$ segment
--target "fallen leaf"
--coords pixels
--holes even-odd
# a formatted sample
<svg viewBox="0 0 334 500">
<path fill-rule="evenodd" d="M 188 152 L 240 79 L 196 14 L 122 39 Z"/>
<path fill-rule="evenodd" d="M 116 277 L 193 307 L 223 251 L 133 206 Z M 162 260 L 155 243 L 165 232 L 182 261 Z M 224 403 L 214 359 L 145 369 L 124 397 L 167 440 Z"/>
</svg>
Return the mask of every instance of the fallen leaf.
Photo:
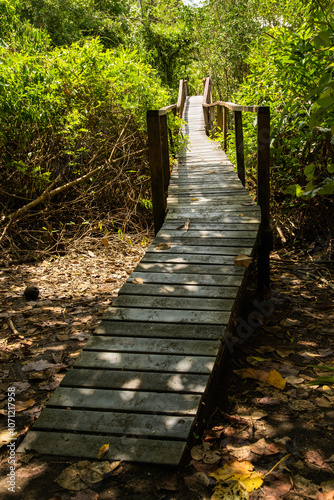
<svg viewBox="0 0 334 500">
<path fill-rule="evenodd" d="M 297 377 L 290 375 L 286 377 L 285 376 L 285 381 L 290 384 L 293 385 L 298 385 L 304 382 L 304 379 L 300 377 Z"/>
<path fill-rule="evenodd" d="M 311 401 L 305 400 L 295 400 L 291 402 L 291 408 L 297 411 L 303 411 L 312 410 L 316 407 L 315 406 Z"/>
<path fill-rule="evenodd" d="M 144 280 L 141 278 L 136 277 L 136 278 L 133 279 L 133 283 L 140 284 L 144 284 Z"/>
<path fill-rule="evenodd" d="M 216 463 L 219 461 L 221 457 L 219 452 L 215 450 L 211 450 L 211 445 L 209 442 L 205 442 L 201 444 L 196 446 L 191 449 L 191 455 L 193 459 L 197 460 L 201 460 L 205 463 L 210 464 Z"/>
<path fill-rule="evenodd" d="M 269 374 L 269 373 L 263 370 L 260 370 L 250 367 L 243 371 L 242 374 L 242 378 L 250 378 L 264 382 L 266 381 Z"/>
<path fill-rule="evenodd" d="M 28 408 L 32 407 L 36 402 L 34 399 L 30 399 L 27 401 L 15 401 L 15 410 L 16 412 L 20 412 L 25 410 Z"/>
<path fill-rule="evenodd" d="M 283 326 L 289 326 L 287 327 L 293 326 L 297 326 L 301 324 L 301 321 L 296 319 L 288 318 L 287 318 L 283 320 L 279 323 Z"/>
<path fill-rule="evenodd" d="M 278 371 L 272 369 L 266 379 L 266 382 L 272 386 L 282 390 L 285 388 L 286 382 L 285 380 Z"/>
<path fill-rule="evenodd" d="M 246 255 L 240 254 L 234 258 L 234 265 L 236 266 L 240 266 L 247 267 L 251 264 L 253 260 L 252 257 L 250 257 Z"/>
<path fill-rule="evenodd" d="M 154 249 L 159 250 L 167 250 L 171 248 L 171 244 L 167 243 L 160 243 L 154 247 L 156 248 Z"/>
<path fill-rule="evenodd" d="M 273 443 L 267 443 L 264 438 L 263 438 L 258 441 L 257 442 L 250 445 L 250 448 L 252 452 L 258 455 L 272 455 L 283 452 L 286 452 L 286 448 L 284 444 L 279 442 Z"/>
<path fill-rule="evenodd" d="M 109 247 L 109 242 L 107 237 L 103 237 L 102 240 L 102 242 L 105 247 Z"/>
<path fill-rule="evenodd" d="M 330 491 L 332 492 L 322 493 L 318 493 L 316 497 L 315 496 L 315 500 L 334 500 L 334 490 Z"/>
<path fill-rule="evenodd" d="M 95 491 L 88 489 L 90 490 L 79 491 L 73 496 L 71 496 L 71 500 L 98 500 L 99 496 Z"/>
<path fill-rule="evenodd" d="M 276 351 L 279 356 L 284 358 L 290 356 L 290 355 L 295 353 L 295 351 L 293 350 L 277 349 L 276 350 Z"/>
<path fill-rule="evenodd" d="M 108 452 L 110 448 L 110 444 L 108 443 L 104 445 L 99 449 L 97 456 L 98 459 L 100 459 Z"/>
<path fill-rule="evenodd" d="M 246 487 L 241 483 L 237 482 L 233 482 L 233 483 L 227 486 L 227 485 L 220 483 L 215 487 L 214 492 L 210 500 L 249 500 L 249 494 Z"/>
<path fill-rule="evenodd" d="M 282 400 L 280 400 L 280 399 L 267 396 L 265 397 L 256 399 L 259 404 L 268 405 L 278 405 L 282 404 Z"/>
<path fill-rule="evenodd" d="M 5 429 L 0 432 L 0 448 L 5 445 L 9 444 L 11 441 L 17 437 L 17 433 Z"/>
<path fill-rule="evenodd" d="M 161 478 L 160 477 L 157 487 L 158 490 L 177 491 L 179 487 L 178 484 L 178 480 L 177 476 L 165 476 Z"/>
</svg>

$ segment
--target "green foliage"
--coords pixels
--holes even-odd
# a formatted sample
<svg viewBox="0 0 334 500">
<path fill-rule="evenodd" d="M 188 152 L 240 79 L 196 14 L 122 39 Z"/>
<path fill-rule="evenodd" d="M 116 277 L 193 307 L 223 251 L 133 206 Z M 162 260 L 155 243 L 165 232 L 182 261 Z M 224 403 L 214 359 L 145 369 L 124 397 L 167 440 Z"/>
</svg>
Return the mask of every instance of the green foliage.
<svg viewBox="0 0 334 500">
<path fill-rule="evenodd" d="M 20 4 L 20 12 L 21 18 L 29 20 L 34 26 L 46 30 L 51 38 L 53 44 L 57 46 L 66 45 L 79 41 L 86 37 L 100 37 L 105 47 L 115 47 L 126 41 L 129 34 L 129 28 L 128 23 L 125 17 L 129 11 L 129 1 L 117 0 L 23 0 Z"/>
<path fill-rule="evenodd" d="M 310 1 L 306 7 L 304 1 L 295 5 L 299 27 L 283 25 L 270 28 L 254 43 L 247 61 L 249 65 L 249 74 L 232 100 L 244 104 L 268 105 L 271 107 L 273 176 L 277 189 L 293 196 L 313 197 L 317 195 L 330 195 L 334 193 L 334 178 L 331 158 L 334 151 L 333 128 L 334 118 L 334 69 L 331 62 L 334 49 L 334 30 L 329 21 L 330 11 L 316 1 Z M 245 141 L 254 156 L 255 144 L 254 123 L 246 122 Z"/>
<path fill-rule="evenodd" d="M 140 7 L 138 14 L 141 20 L 137 40 L 139 44 L 143 49 L 149 61 L 159 72 L 161 79 L 172 88 L 176 89 L 180 78 L 185 77 L 187 70 L 187 66 L 193 56 L 192 18 L 191 9 L 184 6 L 182 0 L 164 0 L 164 2 L 156 0 L 139 0 Z"/>
</svg>

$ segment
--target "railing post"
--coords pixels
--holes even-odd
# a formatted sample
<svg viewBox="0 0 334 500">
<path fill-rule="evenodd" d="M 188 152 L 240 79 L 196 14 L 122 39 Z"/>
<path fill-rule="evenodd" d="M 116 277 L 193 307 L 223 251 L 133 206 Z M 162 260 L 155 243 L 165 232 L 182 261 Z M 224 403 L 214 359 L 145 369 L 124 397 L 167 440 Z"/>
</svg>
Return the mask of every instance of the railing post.
<svg viewBox="0 0 334 500">
<path fill-rule="evenodd" d="M 270 291 L 270 252 L 273 246 L 273 234 L 270 225 L 270 108 L 266 106 L 262 106 L 258 108 L 257 143 L 258 166 L 257 171 L 257 202 L 261 209 L 261 213 L 262 217 L 261 221 L 260 236 L 258 247 L 258 284 L 260 291 Z"/>
<path fill-rule="evenodd" d="M 217 107 L 217 125 L 220 130 L 217 132 L 222 133 L 223 131 L 223 106 L 222 106 L 218 104 Z"/>
<path fill-rule="evenodd" d="M 222 129 L 223 133 L 223 148 L 225 152 L 227 149 L 227 109 L 224 105 L 223 110 L 223 125 Z"/>
<path fill-rule="evenodd" d="M 237 161 L 237 170 L 238 176 L 241 181 L 243 186 L 245 186 L 245 176 L 244 153 L 243 135 L 242 122 L 242 111 L 234 111 L 235 136 L 236 151 Z"/>
<path fill-rule="evenodd" d="M 166 202 L 165 198 L 164 177 L 164 165 L 161 138 L 161 122 L 158 110 L 147 110 L 147 117 L 148 144 L 149 152 L 149 163 L 151 174 L 152 198 L 155 235 L 159 231 L 163 224 L 165 215 L 165 206 Z"/>
<path fill-rule="evenodd" d="M 161 143 L 162 161 L 163 175 L 164 183 L 165 205 L 165 209 L 166 211 L 167 195 L 167 189 L 169 184 L 170 178 L 170 170 L 169 153 L 168 138 L 167 115 L 165 114 L 160 116 L 160 137 Z"/>
</svg>

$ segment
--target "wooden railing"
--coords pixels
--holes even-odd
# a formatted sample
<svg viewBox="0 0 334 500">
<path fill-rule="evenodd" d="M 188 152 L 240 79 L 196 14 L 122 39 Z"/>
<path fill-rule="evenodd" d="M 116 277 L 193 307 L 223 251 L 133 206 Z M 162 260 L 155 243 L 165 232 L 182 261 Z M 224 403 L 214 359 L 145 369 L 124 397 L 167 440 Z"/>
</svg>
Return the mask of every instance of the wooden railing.
<svg viewBox="0 0 334 500">
<path fill-rule="evenodd" d="M 250 112 L 257 113 L 257 203 L 261 209 L 261 227 L 259 236 L 258 251 L 258 273 L 259 289 L 270 288 L 270 269 L 269 260 L 273 237 L 272 231 L 270 225 L 270 108 L 267 106 L 245 106 L 223 101 L 212 102 L 212 87 L 211 78 L 207 77 L 203 81 L 204 92 L 203 93 L 203 109 L 206 131 L 209 136 L 214 130 L 214 121 L 223 134 L 223 147 L 226 151 L 227 127 L 227 116 L 228 110 L 232 111 L 234 115 L 235 141 L 237 161 L 237 170 L 238 176 L 244 186 L 245 184 L 245 168 L 243 139 L 242 116 L 242 112 Z M 215 109 L 217 109 L 216 118 L 215 115 Z"/>
<path fill-rule="evenodd" d="M 157 233 L 163 224 L 166 212 L 167 198 L 167 190 L 170 179 L 170 166 L 167 115 L 171 111 L 182 118 L 188 90 L 187 80 L 180 80 L 179 85 L 179 90 L 177 103 L 165 107 L 158 110 L 147 110 L 147 117 L 148 142 L 149 154 L 149 162 L 151 174 L 152 198 L 154 222 L 155 234 Z"/>
</svg>

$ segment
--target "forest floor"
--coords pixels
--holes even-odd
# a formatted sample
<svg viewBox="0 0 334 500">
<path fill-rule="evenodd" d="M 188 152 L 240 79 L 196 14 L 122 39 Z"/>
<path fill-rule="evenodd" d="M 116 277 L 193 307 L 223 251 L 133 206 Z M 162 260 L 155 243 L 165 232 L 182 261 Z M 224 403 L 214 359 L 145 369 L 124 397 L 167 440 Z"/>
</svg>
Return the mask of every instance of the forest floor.
<svg viewBox="0 0 334 500">
<path fill-rule="evenodd" d="M 0 357 L 1 361 L 0 412 L 2 416 L 0 432 L 1 460 L 0 499 L 51 500 L 151 500 L 239 499 L 334 500 L 334 382 L 309 385 L 318 376 L 333 376 L 333 372 L 312 365 L 333 367 L 334 355 L 334 263 L 280 251 L 274 253 L 272 259 L 272 294 L 264 304 L 266 321 L 256 325 L 253 314 L 258 308 L 255 303 L 255 274 L 252 270 L 237 329 L 239 341 L 230 347 L 232 351 L 220 393 L 216 395 L 217 407 L 201 443 L 192 449 L 189 461 L 182 469 L 125 463 L 114 464 L 73 459 L 26 454 L 16 455 L 16 493 L 8 491 L 8 444 L 12 438 L 7 431 L 7 388 L 15 386 L 17 444 L 21 441 L 39 414 L 46 400 L 59 383 L 102 318 L 108 306 L 143 254 L 145 249 L 140 243 L 132 245 L 116 237 L 108 245 L 91 241 L 81 241 L 64 256 L 48 258 L 39 263 L 15 265 L 0 269 Z M 26 301 L 23 295 L 25 286 L 32 283 L 38 286 L 41 296 L 35 301 Z M 240 472 L 245 485 L 254 484 L 254 492 L 248 493 L 238 481 Z"/>
</svg>

